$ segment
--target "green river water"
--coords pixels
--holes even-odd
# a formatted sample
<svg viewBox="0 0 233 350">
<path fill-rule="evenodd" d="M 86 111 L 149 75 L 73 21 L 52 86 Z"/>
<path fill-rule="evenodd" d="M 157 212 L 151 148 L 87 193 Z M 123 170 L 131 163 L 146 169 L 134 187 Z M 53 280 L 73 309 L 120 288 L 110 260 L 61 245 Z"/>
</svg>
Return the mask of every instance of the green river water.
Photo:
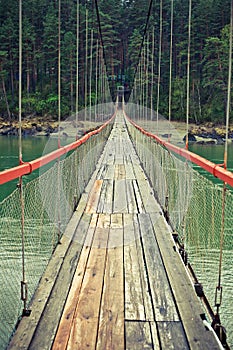
<svg viewBox="0 0 233 350">
<path fill-rule="evenodd" d="M 49 141 L 49 147 L 48 145 L 48 137 L 28 137 L 23 139 L 23 160 L 28 161 L 36 158 L 42 155 L 46 148 L 46 153 L 57 148 L 57 140 L 53 139 Z M 11 168 L 18 165 L 18 139 L 15 137 L 0 137 L 0 171 Z M 190 150 L 218 164 L 223 163 L 224 146 L 218 145 L 190 145 Z M 233 338 L 232 334 L 233 328 L 233 322 L 231 314 L 231 311 L 233 307 L 232 291 L 233 287 L 233 279 L 232 274 L 229 277 L 229 286 L 227 286 L 227 293 L 230 293 L 227 303 L 229 303 L 227 307 L 229 311 L 228 322 L 228 337 L 230 345 L 233 345 Z M 5 185 L 0 185 L 0 202 L 12 192 L 16 188 L 17 180 Z M 228 167 L 229 169 L 233 170 L 233 144 L 229 144 Z M 229 272 L 233 270 L 233 259 L 229 259 Z M 38 175 L 36 173 L 28 176 L 28 181 L 29 181 Z M 204 173 L 204 175 L 217 183 L 217 180 Z M 233 246 L 228 253 L 232 256 Z M 217 281 L 213 281 L 214 287 Z"/>
</svg>

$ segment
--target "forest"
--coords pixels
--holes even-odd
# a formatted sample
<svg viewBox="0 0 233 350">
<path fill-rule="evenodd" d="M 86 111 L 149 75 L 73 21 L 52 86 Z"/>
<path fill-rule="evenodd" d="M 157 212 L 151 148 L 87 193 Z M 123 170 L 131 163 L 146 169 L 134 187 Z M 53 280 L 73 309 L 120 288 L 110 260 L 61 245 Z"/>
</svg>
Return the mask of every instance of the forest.
<svg viewBox="0 0 233 350">
<path fill-rule="evenodd" d="M 96 68 L 99 62 L 98 46 L 102 37 L 107 75 L 113 100 L 117 85 L 133 86 L 133 79 L 137 68 L 140 50 L 150 2 L 146 0 L 98 0 L 101 37 L 98 22 L 98 16 L 95 1 L 61 0 L 60 24 L 61 28 L 61 89 L 62 93 L 61 112 L 63 119 L 75 112 L 75 105 L 77 61 L 77 17 L 79 22 L 78 67 L 79 74 L 78 87 L 79 102 L 78 109 L 84 108 L 86 103 L 96 104 L 96 83 L 99 79 L 100 70 Z M 193 0 L 192 4 L 190 97 L 190 118 L 196 122 L 224 122 L 227 99 L 228 69 L 230 24 L 230 0 Z M 58 99 L 58 0 L 23 0 L 23 62 L 22 73 L 23 83 L 22 106 L 23 116 L 56 116 Z M 0 116 L 9 120 L 18 119 L 19 62 L 19 0 L 0 0 Z M 185 120 L 187 67 L 188 23 L 189 4 L 187 0 L 175 0 L 174 5 L 172 83 L 172 119 L 177 120 Z M 159 112 L 166 117 L 168 113 L 169 67 L 171 30 L 171 0 L 163 0 L 162 21 L 161 80 Z M 158 56 L 160 32 L 160 0 L 153 0 L 146 37 L 147 44 L 154 57 L 153 77 L 155 84 L 157 79 Z M 156 89 L 153 89 L 153 100 L 156 105 Z M 87 74 L 92 90 L 87 89 Z"/>
</svg>

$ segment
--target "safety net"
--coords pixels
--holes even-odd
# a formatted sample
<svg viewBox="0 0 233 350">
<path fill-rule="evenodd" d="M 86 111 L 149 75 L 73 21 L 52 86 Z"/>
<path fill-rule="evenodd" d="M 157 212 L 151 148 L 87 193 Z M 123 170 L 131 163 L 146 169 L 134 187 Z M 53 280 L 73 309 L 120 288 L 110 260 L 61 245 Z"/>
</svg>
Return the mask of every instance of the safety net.
<svg viewBox="0 0 233 350">
<path fill-rule="evenodd" d="M 164 142 L 159 143 L 147 132 L 143 133 L 128 121 L 128 129 L 138 154 L 160 204 L 172 227 L 174 234 L 179 239 L 182 255 L 186 264 L 190 264 L 195 273 L 195 277 L 201 285 L 213 311 L 216 312 L 216 305 L 219 304 L 222 325 L 228 330 L 233 329 L 231 301 L 233 282 L 233 273 L 232 264 L 228 264 L 233 258 L 233 193 L 232 188 L 226 187 L 225 198 L 223 202 L 223 186 L 216 184 L 198 171 L 189 159 L 185 159 L 166 148 Z M 126 104 L 125 109 L 129 117 L 133 107 Z M 231 333 L 227 334 L 228 344 L 233 344 Z M 159 124 L 159 134 L 163 133 L 164 125 Z M 142 119 L 135 122 L 143 125 Z M 219 273 L 221 289 L 217 288 L 219 284 Z M 152 124 L 147 121 L 144 127 Z M 152 121 L 156 130 L 156 121 Z M 221 268 L 218 267 L 221 260 Z M 136 107 L 134 105 L 134 116 Z M 220 257 L 222 248 L 222 258 Z"/>
<path fill-rule="evenodd" d="M 50 165 L 39 169 L 38 177 L 27 183 L 27 175 L 23 176 L 22 199 L 18 188 L 0 203 L 0 283 L 1 287 L 0 310 L 0 348 L 5 349 L 18 321 L 22 314 L 23 306 L 21 295 L 22 269 L 24 270 L 27 286 L 27 292 L 24 287 L 22 298 L 27 297 L 26 303 L 28 307 L 42 275 L 60 239 L 95 168 L 111 129 L 113 123 L 109 123 L 99 132 L 90 136 L 74 150 L 53 161 Z M 24 212 L 24 223 L 23 227 L 24 235 L 24 263 L 22 268 L 22 208 Z M 108 113 L 114 112 L 112 103 Z"/>
</svg>

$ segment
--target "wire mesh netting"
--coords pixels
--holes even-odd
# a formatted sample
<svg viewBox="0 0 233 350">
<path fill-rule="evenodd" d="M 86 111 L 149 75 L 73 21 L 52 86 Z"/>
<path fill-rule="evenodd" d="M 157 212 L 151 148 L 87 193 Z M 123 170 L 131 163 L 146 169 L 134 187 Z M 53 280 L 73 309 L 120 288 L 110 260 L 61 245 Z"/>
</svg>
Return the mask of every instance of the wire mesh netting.
<svg viewBox="0 0 233 350">
<path fill-rule="evenodd" d="M 188 256 L 188 260 L 191 264 L 198 279 L 201 284 L 213 310 L 216 311 L 215 304 L 215 293 L 219 277 L 219 267 L 221 242 L 220 241 L 222 226 L 223 188 L 202 175 L 196 170 L 193 169 L 192 164 L 187 161 L 183 160 L 160 145 L 153 139 L 143 134 L 128 122 L 128 129 L 144 168 L 150 180 L 156 195 L 163 209 L 167 214 L 174 231 L 178 234 L 179 240 L 184 246 Z M 231 262 L 233 258 L 233 190 L 227 189 L 226 196 L 224 218 L 224 229 L 223 258 L 221 276 L 221 283 L 223 290 L 223 297 L 220 309 L 221 322 L 228 331 L 228 344 L 233 346 L 233 338 L 231 332 L 233 328 L 232 309 L 233 266 Z"/>
<path fill-rule="evenodd" d="M 108 136 L 111 130 L 112 124 L 110 124 L 100 133 L 90 138 L 76 150 L 68 154 L 66 158 L 57 161 L 46 171 L 41 170 L 37 178 L 23 186 L 25 251 L 25 274 L 28 286 L 28 306 L 54 250 L 69 221 L 76 206 L 95 168 Z M 0 281 L 1 287 L 0 310 L 0 349 L 5 349 L 22 313 L 23 305 L 21 298 L 22 264 L 21 202 L 18 188 L 12 194 L 0 203 Z"/>
</svg>

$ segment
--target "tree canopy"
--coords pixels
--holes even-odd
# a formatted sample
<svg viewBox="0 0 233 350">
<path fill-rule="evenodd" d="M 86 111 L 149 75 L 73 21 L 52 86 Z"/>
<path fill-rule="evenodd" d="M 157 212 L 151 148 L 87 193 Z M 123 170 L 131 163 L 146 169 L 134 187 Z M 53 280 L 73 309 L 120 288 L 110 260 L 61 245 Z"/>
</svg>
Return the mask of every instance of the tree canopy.
<svg viewBox="0 0 233 350">
<path fill-rule="evenodd" d="M 190 114 L 195 121 L 223 121 L 225 116 L 228 69 L 230 21 L 230 0 L 194 0 L 192 7 L 191 58 L 191 87 Z M 33 113 L 42 116 L 46 114 L 53 115 L 57 113 L 58 53 L 58 0 L 23 0 L 23 111 L 25 115 Z M 145 26 L 148 15 L 149 0 L 98 0 L 101 31 L 104 48 L 108 79 L 113 97 L 117 86 L 125 84 L 132 86 Z M 0 114 L 10 119 L 17 116 L 18 110 L 19 65 L 18 61 L 19 31 L 18 0 L 0 0 L 0 40 L 1 44 L 0 57 Z M 96 81 L 100 73 L 96 67 L 100 61 L 99 44 L 101 40 L 94 1 L 85 1 L 81 0 L 79 4 L 79 44 L 78 51 L 79 83 L 79 108 L 83 108 L 85 101 L 96 102 L 95 95 Z M 62 88 L 62 115 L 66 116 L 73 112 L 75 104 L 77 23 L 77 0 L 61 0 L 61 66 Z M 174 10 L 172 84 L 172 117 L 183 121 L 186 94 L 188 25 L 188 0 L 174 1 Z M 163 22 L 161 68 L 161 84 L 160 113 L 167 116 L 168 112 L 169 68 L 171 0 L 163 0 Z M 160 0 L 153 0 L 147 35 L 148 46 L 152 51 L 152 29 L 154 32 L 154 83 L 157 78 L 158 54 L 159 46 Z M 93 89 L 85 88 L 85 75 L 92 74 L 88 83 Z M 156 89 L 154 89 L 154 100 L 156 105 Z"/>
</svg>

